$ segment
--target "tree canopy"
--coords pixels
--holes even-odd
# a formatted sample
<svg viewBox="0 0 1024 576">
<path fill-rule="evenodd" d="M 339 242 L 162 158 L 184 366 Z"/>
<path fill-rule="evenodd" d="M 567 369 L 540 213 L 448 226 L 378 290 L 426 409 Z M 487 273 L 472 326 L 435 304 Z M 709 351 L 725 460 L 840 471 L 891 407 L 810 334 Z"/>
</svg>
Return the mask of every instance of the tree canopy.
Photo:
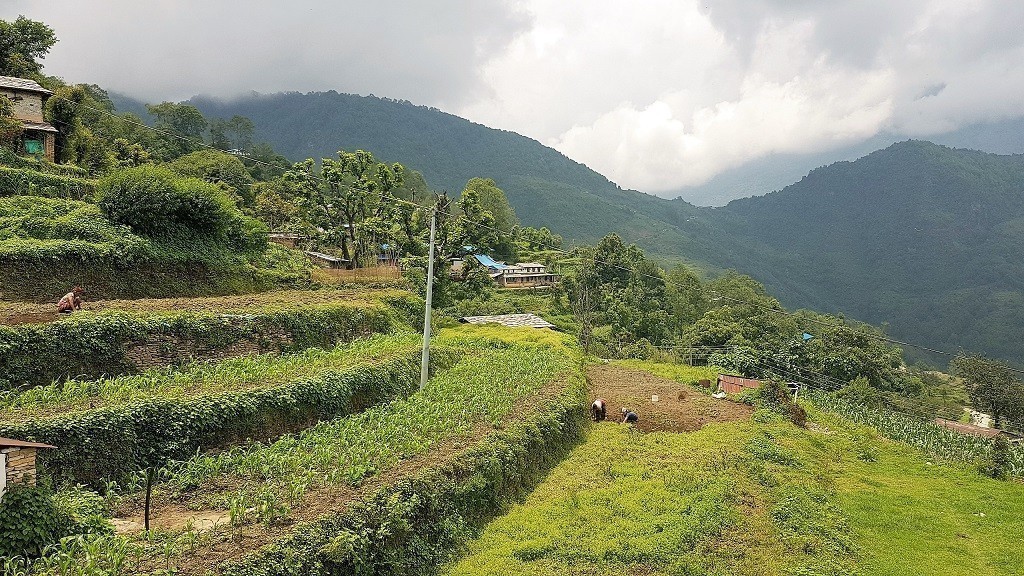
<svg viewBox="0 0 1024 576">
<path fill-rule="evenodd" d="M 42 22 L 31 20 L 23 16 L 19 16 L 14 22 L 0 20 L 0 75 L 5 76 L 25 77 L 40 73 L 42 66 L 39 60 L 43 58 L 57 42 L 54 30 Z"/>
</svg>

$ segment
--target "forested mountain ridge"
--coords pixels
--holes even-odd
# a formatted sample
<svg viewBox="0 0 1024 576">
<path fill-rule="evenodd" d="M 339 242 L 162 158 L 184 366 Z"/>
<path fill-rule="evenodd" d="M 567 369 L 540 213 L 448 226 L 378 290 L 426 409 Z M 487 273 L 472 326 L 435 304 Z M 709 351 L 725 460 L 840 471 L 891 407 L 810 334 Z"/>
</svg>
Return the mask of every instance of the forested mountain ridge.
<svg viewBox="0 0 1024 576">
<path fill-rule="evenodd" d="M 546 226 L 570 240 L 590 242 L 612 231 L 663 258 L 684 260 L 708 269 L 735 268 L 764 282 L 786 305 L 841 313 L 870 323 L 887 324 L 893 336 L 953 351 L 960 346 L 1024 363 L 1024 352 L 1015 337 L 1024 329 L 1024 294 L 1021 239 L 1024 235 L 1024 157 L 995 155 L 912 141 L 899 143 L 851 162 L 838 162 L 815 170 L 795 184 L 765 196 L 737 200 L 722 208 L 705 208 L 622 189 L 590 169 L 533 140 L 511 132 L 492 129 L 440 111 L 403 102 L 333 93 L 256 95 L 227 102 L 199 96 L 190 101 L 209 117 L 247 116 L 255 122 L 258 138 L 292 159 L 331 156 L 337 150 L 362 148 L 422 172 L 430 186 L 456 194 L 470 177 L 491 177 L 504 189 L 524 225 Z"/>
<path fill-rule="evenodd" d="M 339 150 L 365 149 L 386 160 L 400 162 L 421 172 L 431 187 L 458 195 L 470 177 L 491 177 L 504 190 L 522 221 L 534 226 L 548 226 L 571 240 L 593 242 L 609 232 L 617 232 L 629 240 L 643 243 L 661 252 L 678 253 L 692 242 L 672 228 L 696 212 L 696 207 L 619 187 L 600 174 L 554 150 L 517 133 L 490 128 L 433 108 L 377 97 L 324 92 L 254 95 L 226 101 L 199 96 L 188 101 L 208 117 L 228 117 L 238 114 L 254 120 L 256 140 L 269 142 L 276 151 L 294 160 L 332 156 Z"/>
<path fill-rule="evenodd" d="M 1024 356 L 1019 337 L 1024 326 L 1024 169 L 1024 155 L 1005 156 L 944 147 L 927 142 L 907 140 L 852 162 L 840 162 L 815 170 L 795 184 L 766 196 L 737 200 L 711 213 L 714 226 L 731 234 L 744 248 L 711 256 L 718 265 L 733 266 L 764 281 L 783 302 L 826 311 L 838 311 L 877 324 L 888 323 L 893 334 L 955 352 L 957 345 L 1020 361 Z"/>
</svg>

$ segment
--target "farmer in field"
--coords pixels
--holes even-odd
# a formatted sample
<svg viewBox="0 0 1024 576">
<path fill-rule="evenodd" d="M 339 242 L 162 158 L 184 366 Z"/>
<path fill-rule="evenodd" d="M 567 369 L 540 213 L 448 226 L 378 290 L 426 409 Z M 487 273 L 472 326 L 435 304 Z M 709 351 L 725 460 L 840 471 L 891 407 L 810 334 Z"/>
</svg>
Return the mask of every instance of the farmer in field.
<svg viewBox="0 0 1024 576">
<path fill-rule="evenodd" d="M 592 418 L 596 422 L 604 421 L 606 417 L 606 401 L 602 398 L 598 398 L 593 403 L 591 407 Z"/>
<path fill-rule="evenodd" d="M 79 286 L 75 286 L 72 291 L 65 295 L 59 300 L 57 305 L 59 314 L 69 314 L 76 310 L 82 310 L 82 294 L 84 294 L 84 289 Z"/>
<path fill-rule="evenodd" d="M 638 421 L 638 415 L 634 412 L 624 407 L 622 411 L 623 418 L 622 423 L 634 424 Z"/>
</svg>

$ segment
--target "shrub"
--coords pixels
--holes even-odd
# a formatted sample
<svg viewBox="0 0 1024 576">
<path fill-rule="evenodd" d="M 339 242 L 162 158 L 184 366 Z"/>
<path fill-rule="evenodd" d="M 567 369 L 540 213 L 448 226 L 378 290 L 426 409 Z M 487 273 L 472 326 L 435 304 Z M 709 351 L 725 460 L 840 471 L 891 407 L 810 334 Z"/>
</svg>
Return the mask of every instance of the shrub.
<svg viewBox="0 0 1024 576">
<path fill-rule="evenodd" d="M 194 178 L 184 178 L 167 168 L 145 165 L 114 172 L 100 181 L 98 195 L 100 208 L 114 221 L 129 226 L 136 232 L 151 235 L 191 235 L 198 234 L 224 239 L 228 231 L 242 216 L 226 192 L 216 185 Z"/>
<path fill-rule="evenodd" d="M 795 402 L 786 385 L 778 381 L 770 380 L 764 382 L 757 392 L 758 399 L 762 406 L 787 418 L 795 425 L 801 427 L 806 427 L 807 414 L 805 409 Z"/>
<path fill-rule="evenodd" d="M 992 441 L 991 452 L 988 465 L 985 470 L 988 475 L 997 479 L 1004 479 L 1008 477 L 1012 468 L 1010 444 L 1004 435 L 998 435 Z"/>
<path fill-rule="evenodd" d="M 0 556 L 18 556 L 33 557 L 41 555 L 44 549 L 65 535 L 68 527 L 68 521 L 55 504 L 52 492 L 48 488 L 41 486 L 14 486 L 9 489 L 0 501 L 0 516 L 3 520 L 0 524 Z"/>
</svg>

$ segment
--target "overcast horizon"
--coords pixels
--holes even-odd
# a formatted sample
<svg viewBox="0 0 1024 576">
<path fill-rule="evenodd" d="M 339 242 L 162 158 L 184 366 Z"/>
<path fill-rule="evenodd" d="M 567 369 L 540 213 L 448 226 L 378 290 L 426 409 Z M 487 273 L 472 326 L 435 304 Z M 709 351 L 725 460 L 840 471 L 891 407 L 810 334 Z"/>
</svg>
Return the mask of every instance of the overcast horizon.
<svg viewBox="0 0 1024 576">
<path fill-rule="evenodd" d="M 75 82 L 87 82 L 151 102 L 186 99 L 200 94 L 224 98 L 250 93 L 335 91 L 401 99 L 443 110 L 492 127 L 518 132 L 555 148 L 627 188 L 668 195 L 682 187 L 698 185 L 729 170 L 770 155 L 820 152 L 860 144 L 884 132 L 924 138 L 980 122 L 996 122 L 1024 116 L 1024 38 L 1019 33 L 1024 4 L 1007 0 L 909 0 L 895 4 L 883 0 L 822 2 L 774 0 L 661 1 L 630 5 L 614 2 L 433 2 L 429 6 L 385 0 L 371 9 L 357 4 L 310 1 L 258 7 L 235 0 L 218 3 L 110 0 L 90 3 L 57 0 L 44 4 L 13 0 L 0 7 L 0 18 L 10 20 L 21 14 L 52 26 L 60 40 L 44 61 L 44 72 Z"/>
</svg>

